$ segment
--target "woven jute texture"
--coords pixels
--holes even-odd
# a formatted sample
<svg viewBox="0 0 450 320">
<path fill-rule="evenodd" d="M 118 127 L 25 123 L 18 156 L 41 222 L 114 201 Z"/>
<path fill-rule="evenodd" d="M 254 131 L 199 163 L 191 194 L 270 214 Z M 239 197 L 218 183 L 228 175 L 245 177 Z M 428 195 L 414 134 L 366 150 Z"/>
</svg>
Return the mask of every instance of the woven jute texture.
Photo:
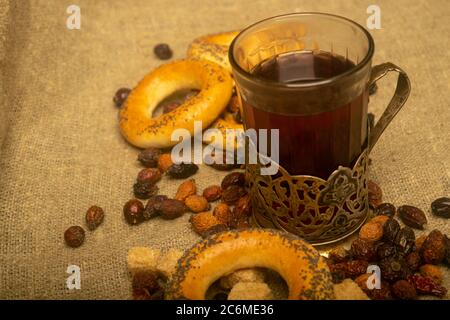
<svg viewBox="0 0 450 320">
<path fill-rule="evenodd" d="M 368 16 L 366 9 L 374 1 L 292 1 L 270 0 L 253 1 L 151 0 L 112 1 L 108 0 L 47 1 L 33 0 L 10 1 L 0 0 L 0 57 L 1 61 L 0 154 L 0 299 L 85 299 L 130 299 L 130 283 L 126 268 L 126 251 L 133 246 L 188 248 L 200 238 L 190 230 L 187 215 L 174 221 L 155 220 L 136 227 L 129 226 L 123 221 L 122 204 L 132 196 L 131 187 L 140 167 L 136 160 L 138 151 L 123 140 L 118 130 L 117 110 L 112 104 L 112 96 L 118 87 L 132 87 L 149 71 L 162 63 L 153 56 L 152 50 L 155 43 L 166 42 L 172 46 L 175 58 L 183 58 L 188 44 L 194 38 L 203 34 L 239 29 L 265 17 L 297 11 L 319 11 L 343 15 L 364 25 Z M 423 1 L 379 1 L 383 29 L 370 31 L 376 42 L 374 64 L 391 61 L 405 69 L 412 81 L 412 93 L 406 105 L 386 131 L 373 151 L 372 178 L 382 186 L 386 200 L 398 205 L 409 204 L 422 208 L 430 218 L 427 230 L 438 228 L 450 233 L 448 221 L 432 217 L 429 207 L 433 199 L 450 194 L 450 98 L 449 94 L 450 78 L 450 4 L 445 0 Z M 84 225 L 84 212 L 93 203 L 106 208 L 105 223 L 96 231 L 87 233 L 85 244 L 76 250 L 65 247 L 62 234 L 69 225 Z M 370 109 L 379 117 L 393 92 L 395 77 L 390 76 L 380 81 L 377 95 L 371 98 Z M 200 189 L 220 180 L 224 174 L 203 166 L 195 176 Z M 81 30 L 66 29 L 66 7 L 75 3 L 81 7 Z M 66 289 L 66 270 L 69 265 L 81 266 L 81 290 Z M 165 177 L 159 185 L 162 193 L 173 196 L 178 185 Z"/>
</svg>

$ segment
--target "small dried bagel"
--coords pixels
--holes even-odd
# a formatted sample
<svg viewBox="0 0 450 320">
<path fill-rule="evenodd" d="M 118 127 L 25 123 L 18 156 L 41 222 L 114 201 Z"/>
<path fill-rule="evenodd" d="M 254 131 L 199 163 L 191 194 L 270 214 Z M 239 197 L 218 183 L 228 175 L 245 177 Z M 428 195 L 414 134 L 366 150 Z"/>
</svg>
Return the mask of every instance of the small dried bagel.
<svg viewBox="0 0 450 320">
<path fill-rule="evenodd" d="M 187 53 L 187 57 L 190 59 L 203 59 L 211 61 L 216 63 L 220 65 L 226 69 L 231 73 L 232 69 L 228 59 L 228 53 L 229 47 L 234 38 L 238 35 L 239 31 L 231 31 L 233 32 L 228 32 L 204 36 L 197 38 L 189 45 Z"/>
<path fill-rule="evenodd" d="M 206 60 L 181 60 L 162 65 L 148 74 L 131 92 L 125 102 L 119 114 L 120 129 L 125 139 L 135 146 L 143 148 L 153 147 L 162 148 L 171 147 L 179 142 L 170 140 L 172 133 L 175 129 L 182 128 L 187 129 L 192 135 L 194 131 L 194 121 L 202 121 L 202 129 L 207 128 L 223 111 L 231 97 L 233 84 L 232 79 L 229 72 L 217 64 Z M 162 100 L 174 92 L 184 89 L 196 89 L 201 90 L 196 96 L 188 100 L 175 110 L 155 118 L 152 117 L 153 111 Z"/>
<path fill-rule="evenodd" d="M 200 300 L 205 299 L 205 294 L 212 283 L 226 274 L 245 268 L 261 267 L 271 269 L 279 273 L 285 280 L 289 289 L 288 299 L 314 300 L 327 299 L 334 299 L 334 290 L 329 270 L 324 260 L 312 246 L 294 235 L 284 232 L 268 229 L 248 229 L 237 231 L 228 231 L 216 234 L 198 243 L 188 250 L 178 262 L 177 268 L 166 293 L 168 299 L 185 299 Z"/>
</svg>

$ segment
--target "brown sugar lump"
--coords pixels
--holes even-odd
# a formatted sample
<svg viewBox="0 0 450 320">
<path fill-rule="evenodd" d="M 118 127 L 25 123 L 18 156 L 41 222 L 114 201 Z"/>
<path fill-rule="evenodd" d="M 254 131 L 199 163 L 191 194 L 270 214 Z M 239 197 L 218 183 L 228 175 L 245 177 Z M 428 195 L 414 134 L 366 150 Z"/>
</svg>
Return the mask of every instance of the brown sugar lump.
<svg viewBox="0 0 450 320">
<path fill-rule="evenodd" d="M 175 271 L 179 258 L 183 255 L 183 251 L 176 249 L 169 249 L 168 252 L 160 256 L 157 262 L 156 269 L 169 279 L 172 276 Z"/>
<path fill-rule="evenodd" d="M 230 289 L 234 287 L 237 283 L 244 282 L 265 282 L 265 275 L 262 269 L 254 268 L 249 268 L 247 269 L 241 269 L 234 272 L 228 275 L 224 276 L 220 279 L 220 284 L 222 288 L 226 289 Z"/>
<path fill-rule="evenodd" d="M 127 261 L 128 269 L 131 274 L 135 274 L 139 272 L 153 272 L 157 270 L 157 264 L 160 257 L 161 253 L 160 249 L 154 249 L 147 247 L 131 247 L 128 252 Z"/>
<path fill-rule="evenodd" d="M 369 300 L 369 298 L 368 297 L 358 285 L 357 283 L 350 279 L 345 279 L 345 280 L 338 284 L 334 284 L 334 289 L 336 300 Z"/>
<path fill-rule="evenodd" d="M 274 298 L 272 291 L 266 283 L 256 282 L 239 282 L 232 288 L 228 296 L 228 300 L 273 300 Z"/>
</svg>

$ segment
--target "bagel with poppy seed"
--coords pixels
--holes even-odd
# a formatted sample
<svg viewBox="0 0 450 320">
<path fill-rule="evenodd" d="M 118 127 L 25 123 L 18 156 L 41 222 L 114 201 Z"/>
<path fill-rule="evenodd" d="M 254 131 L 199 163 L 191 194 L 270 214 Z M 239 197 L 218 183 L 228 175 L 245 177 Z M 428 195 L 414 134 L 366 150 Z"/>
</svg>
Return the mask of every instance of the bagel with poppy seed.
<svg viewBox="0 0 450 320">
<path fill-rule="evenodd" d="M 154 147 L 159 148 L 171 147 L 179 142 L 178 140 L 172 141 L 171 137 L 174 130 L 181 128 L 186 129 L 193 135 L 194 131 L 194 121 L 201 121 L 203 130 L 213 123 L 225 108 L 232 94 L 233 82 L 229 72 L 217 64 L 206 60 L 181 60 L 162 65 L 145 76 L 127 97 L 119 114 L 120 131 L 127 141 L 136 146 L 142 148 Z M 198 94 L 185 102 L 173 111 L 154 118 L 152 116 L 154 110 L 163 99 L 175 92 L 184 89 L 196 89 L 201 90 Z"/>
<path fill-rule="evenodd" d="M 330 273 L 324 260 L 312 246 L 292 234 L 271 229 L 248 229 L 237 231 L 227 231 L 216 234 L 198 243 L 188 250 L 178 262 L 176 270 L 169 284 L 166 294 L 166 299 L 180 299 L 203 300 L 210 285 L 223 276 L 240 269 L 246 268 L 261 267 L 271 269 L 279 273 L 284 279 L 289 289 L 288 299 L 313 300 L 334 299 L 334 291 Z"/>
<path fill-rule="evenodd" d="M 196 60 L 199 59 L 203 59 L 211 61 L 216 63 L 220 65 L 226 69 L 231 73 L 232 69 L 228 58 L 228 53 L 229 47 L 234 38 L 238 35 L 239 31 L 230 31 L 232 32 L 227 32 L 210 35 L 202 36 L 194 40 L 189 46 L 187 52 L 187 58 Z"/>
</svg>

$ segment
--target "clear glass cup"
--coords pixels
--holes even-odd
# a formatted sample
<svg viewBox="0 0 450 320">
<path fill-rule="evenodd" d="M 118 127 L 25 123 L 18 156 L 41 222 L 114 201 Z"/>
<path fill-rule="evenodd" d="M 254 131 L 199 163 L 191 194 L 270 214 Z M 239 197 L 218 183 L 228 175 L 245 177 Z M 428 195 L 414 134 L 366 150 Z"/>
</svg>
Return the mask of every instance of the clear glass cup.
<svg viewBox="0 0 450 320">
<path fill-rule="evenodd" d="M 251 26 L 241 32 L 235 39 L 230 47 L 229 56 L 243 107 L 243 118 L 246 128 L 280 130 L 279 164 L 293 175 L 311 175 L 325 179 L 340 165 L 350 167 L 364 149 L 367 142 L 367 119 L 372 57 L 374 53 L 374 42 L 371 36 L 362 26 L 348 19 L 334 15 L 318 13 L 296 13 L 266 19 Z M 276 56 L 285 55 L 294 52 L 310 53 L 314 56 L 330 54 L 350 63 L 341 73 L 325 70 L 319 79 L 307 75 L 300 81 L 288 83 L 255 76 L 254 71 L 262 63 Z M 321 66 L 331 69 L 336 66 L 336 61 L 324 61 Z M 317 62 L 312 60 L 313 68 L 320 68 Z"/>
</svg>

